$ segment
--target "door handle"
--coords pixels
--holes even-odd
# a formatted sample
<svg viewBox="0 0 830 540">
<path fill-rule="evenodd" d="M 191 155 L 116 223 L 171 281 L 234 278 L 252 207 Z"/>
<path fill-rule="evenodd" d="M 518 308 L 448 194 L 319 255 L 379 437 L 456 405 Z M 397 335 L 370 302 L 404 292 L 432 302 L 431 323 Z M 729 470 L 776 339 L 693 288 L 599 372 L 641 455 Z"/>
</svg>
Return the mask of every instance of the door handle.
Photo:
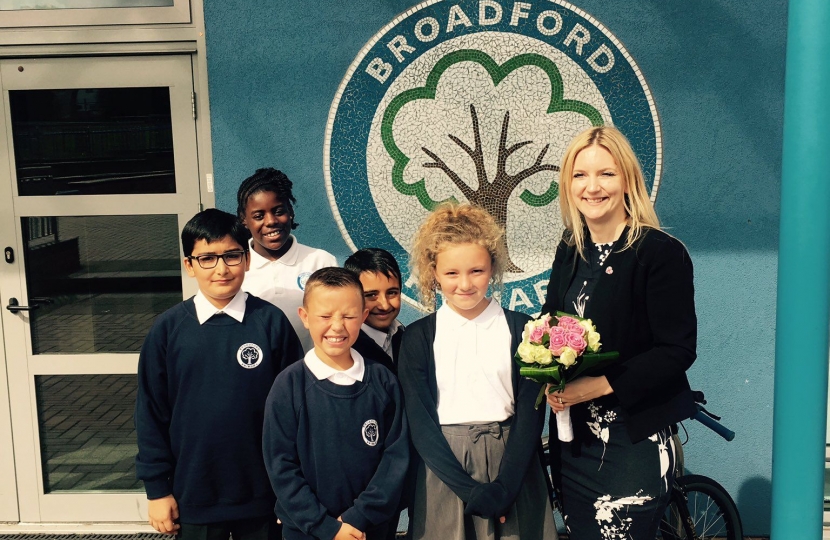
<svg viewBox="0 0 830 540">
<path fill-rule="evenodd" d="M 38 305 L 28 306 L 24 306 L 20 305 L 17 299 L 12 297 L 10 298 L 7 306 L 6 307 L 9 311 L 13 313 L 17 313 L 21 311 L 31 311 L 38 308 Z"/>
</svg>

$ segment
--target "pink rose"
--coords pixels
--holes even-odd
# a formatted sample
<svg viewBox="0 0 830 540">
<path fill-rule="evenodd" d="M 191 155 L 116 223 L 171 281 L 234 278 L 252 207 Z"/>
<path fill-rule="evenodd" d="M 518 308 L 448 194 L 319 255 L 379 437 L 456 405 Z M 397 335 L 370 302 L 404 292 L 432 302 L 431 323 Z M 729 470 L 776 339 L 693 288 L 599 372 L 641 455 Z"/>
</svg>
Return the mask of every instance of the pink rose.
<svg viewBox="0 0 830 540">
<path fill-rule="evenodd" d="M 578 320 L 574 318 L 566 316 L 558 317 L 558 326 L 563 328 L 567 330 L 572 329 L 576 329 L 581 328 Z"/>
<path fill-rule="evenodd" d="M 550 329 L 550 338 L 549 349 L 554 356 L 560 356 L 563 348 L 567 345 L 567 335 L 564 329 L 557 326 Z"/>
<path fill-rule="evenodd" d="M 534 327 L 531 331 L 529 335 L 529 341 L 536 343 L 542 343 L 543 336 L 551 329 L 546 325 Z"/>
<path fill-rule="evenodd" d="M 583 337 L 582 332 L 580 327 L 580 331 L 571 331 L 567 332 L 566 337 L 567 346 L 573 349 L 577 352 L 577 355 L 582 355 L 584 351 L 587 346 L 587 343 Z"/>
</svg>

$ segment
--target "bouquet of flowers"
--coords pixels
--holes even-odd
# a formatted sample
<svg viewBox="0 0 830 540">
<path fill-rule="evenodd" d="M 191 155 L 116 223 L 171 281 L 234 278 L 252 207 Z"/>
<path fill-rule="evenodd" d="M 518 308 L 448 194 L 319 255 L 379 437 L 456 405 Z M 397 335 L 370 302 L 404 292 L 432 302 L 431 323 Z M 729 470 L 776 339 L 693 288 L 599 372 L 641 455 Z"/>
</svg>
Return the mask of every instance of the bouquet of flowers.
<svg viewBox="0 0 830 540">
<path fill-rule="evenodd" d="M 524 330 L 522 342 L 519 346 L 515 358 L 520 367 L 520 375 L 549 386 L 549 393 L 563 390 L 567 383 L 618 358 L 619 354 L 615 352 L 600 353 L 600 336 L 591 320 L 557 311 L 554 316 L 547 314 L 527 323 Z M 565 442 L 573 441 L 573 430 L 568 406 L 563 411 L 556 414 L 559 439 Z M 545 399 L 545 387 L 543 387 L 536 402 L 537 409 Z"/>
</svg>

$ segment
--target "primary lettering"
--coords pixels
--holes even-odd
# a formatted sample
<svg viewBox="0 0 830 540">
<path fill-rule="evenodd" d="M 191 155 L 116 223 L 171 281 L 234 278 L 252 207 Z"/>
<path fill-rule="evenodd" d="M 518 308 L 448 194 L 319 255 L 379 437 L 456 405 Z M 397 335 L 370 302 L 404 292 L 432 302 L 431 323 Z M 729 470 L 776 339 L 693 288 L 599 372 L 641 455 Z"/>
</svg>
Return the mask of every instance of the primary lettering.
<svg viewBox="0 0 830 540">
<path fill-rule="evenodd" d="M 509 309 L 514 310 L 518 307 L 524 307 L 538 310 L 544 304 L 546 297 L 547 281 L 538 281 L 532 285 L 532 290 L 528 286 L 511 288 L 510 295 Z M 535 301 L 530 297 L 535 291 Z"/>
<path fill-rule="evenodd" d="M 414 47 L 408 45 L 405 37 L 399 35 L 394 38 L 387 44 L 387 48 L 392 52 L 398 61 L 398 62 L 402 62 L 404 60 L 403 51 L 408 53 L 413 52 L 416 50 Z"/>
<path fill-rule="evenodd" d="M 528 308 L 534 307 L 532 302 L 527 294 L 520 288 L 514 288 L 511 293 L 511 297 L 509 307 L 510 310 L 515 310 L 519 306 L 524 306 Z"/>
<path fill-rule="evenodd" d="M 466 27 L 472 26 L 472 22 L 458 5 L 453 5 L 450 9 L 446 32 L 451 33 L 457 24 L 462 24 Z"/>
<path fill-rule="evenodd" d="M 613 66 L 615 61 L 613 53 L 605 44 L 602 44 L 595 52 L 590 55 L 586 61 L 593 69 L 599 73 L 607 73 Z M 604 55 L 606 59 L 604 65 L 597 63 L 597 60 Z"/>
<path fill-rule="evenodd" d="M 493 0 L 481 0 L 479 7 L 479 19 L 478 24 L 482 26 L 494 25 L 500 22 L 503 14 L 502 6 L 497 2 Z M 487 10 L 488 8 L 492 9 L 494 13 L 494 17 L 487 17 Z"/>
<path fill-rule="evenodd" d="M 547 295 L 547 282 L 543 281 L 539 281 L 534 284 L 535 293 L 536 292 L 539 304 L 543 305 L 545 303 Z"/>
<path fill-rule="evenodd" d="M 381 58 L 374 58 L 369 64 L 366 69 L 366 73 L 378 80 L 381 84 L 385 83 L 392 71 L 392 65 L 383 61 Z"/>
<path fill-rule="evenodd" d="M 565 39 L 563 43 L 565 47 L 569 46 L 572 42 L 576 41 L 576 51 L 578 55 L 582 56 L 583 46 L 590 41 L 590 32 L 583 26 L 577 23 Z"/>
<path fill-rule="evenodd" d="M 561 16 L 557 11 L 548 11 L 541 12 L 537 19 L 537 28 L 539 32 L 546 36 L 551 36 L 557 34 L 562 28 L 563 24 L 563 20 Z M 554 24 L 553 28 L 549 28 L 545 25 L 545 21 L 550 18 L 554 19 Z"/>
<path fill-rule="evenodd" d="M 510 25 L 513 26 L 517 26 L 520 19 L 527 18 L 529 17 L 529 11 L 532 7 L 532 5 L 528 3 L 522 2 L 515 2 L 513 8 Z"/>
<path fill-rule="evenodd" d="M 422 42 L 429 42 L 438 37 L 440 29 L 438 21 L 432 16 L 419 20 L 415 27 L 415 35 L 418 40 Z M 424 26 L 429 26 L 430 31 L 429 35 L 424 33 Z"/>
<path fill-rule="evenodd" d="M 446 27 L 442 29 L 441 25 L 435 17 L 424 17 L 415 24 L 413 33 L 416 40 L 422 43 L 428 43 L 437 39 L 442 31 L 448 34 L 455 32 L 459 27 L 470 28 L 476 24 L 481 27 L 493 26 L 502 22 L 505 8 L 496 0 L 479 0 L 478 5 L 478 21 L 474 23 L 459 4 L 451 5 L 448 10 Z M 576 22 L 561 42 L 561 50 L 572 55 L 582 57 L 585 53 L 590 52 L 585 62 L 596 73 L 604 74 L 612 70 L 615 64 L 615 57 L 612 48 L 605 44 L 600 44 L 590 51 L 591 33 L 586 27 Z M 541 37 L 549 38 L 560 34 L 564 27 L 564 18 L 557 10 L 543 10 L 535 16 L 535 28 Z M 417 52 L 417 48 L 409 43 L 405 35 L 396 35 L 385 44 L 398 63 L 404 62 L 407 56 Z M 383 85 L 388 80 L 393 70 L 393 64 L 381 58 L 373 58 L 366 67 L 365 72 Z M 511 9 L 509 26 L 518 26 L 523 19 L 531 19 L 533 4 L 526 2 L 514 2 Z M 572 49 L 572 53 L 567 50 Z"/>
</svg>

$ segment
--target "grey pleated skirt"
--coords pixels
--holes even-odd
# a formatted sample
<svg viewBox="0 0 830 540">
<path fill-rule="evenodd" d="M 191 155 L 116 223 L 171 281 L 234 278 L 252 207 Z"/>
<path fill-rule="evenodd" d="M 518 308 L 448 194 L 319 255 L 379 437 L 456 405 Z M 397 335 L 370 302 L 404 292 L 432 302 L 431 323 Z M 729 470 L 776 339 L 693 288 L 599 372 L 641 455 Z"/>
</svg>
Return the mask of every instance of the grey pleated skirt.
<svg viewBox="0 0 830 540">
<path fill-rule="evenodd" d="M 465 515 L 463 501 L 428 468 L 422 462 L 417 476 L 413 516 L 409 531 L 409 539 L 422 540 L 557 540 L 558 536 L 548 498 L 547 489 L 541 464 L 534 454 L 517 498 L 508 511 L 505 524 L 501 524 L 496 519 Z M 479 425 L 443 425 L 442 431 L 456 457 L 470 476 L 480 483 L 493 482 L 497 477 L 510 429 L 509 422 Z"/>
</svg>

